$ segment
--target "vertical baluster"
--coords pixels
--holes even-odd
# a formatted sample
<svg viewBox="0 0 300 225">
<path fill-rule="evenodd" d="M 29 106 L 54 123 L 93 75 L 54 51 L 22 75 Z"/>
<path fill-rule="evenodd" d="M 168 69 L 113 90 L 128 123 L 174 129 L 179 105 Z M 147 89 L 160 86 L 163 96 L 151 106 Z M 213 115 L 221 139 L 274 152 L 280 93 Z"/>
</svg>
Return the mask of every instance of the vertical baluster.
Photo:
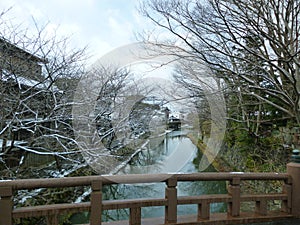
<svg viewBox="0 0 300 225">
<path fill-rule="evenodd" d="M 13 208 L 12 191 L 12 187 L 10 186 L 6 187 L 0 187 L 0 215 L 1 213 L 0 220 L 0 225 L 11 225 L 13 224 L 12 213 Z"/>
<path fill-rule="evenodd" d="M 205 219 L 209 219 L 210 215 L 210 204 L 208 200 L 206 198 L 205 200 L 201 200 L 203 201 L 199 204 L 198 205 L 198 220 Z"/>
<path fill-rule="evenodd" d="M 292 186 L 291 184 L 286 182 L 283 186 L 283 194 L 284 192 L 287 196 L 287 200 L 283 200 L 282 203 L 281 210 L 284 212 L 291 213 L 292 203 Z"/>
<path fill-rule="evenodd" d="M 129 224 L 132 225 L 141 225 L 141 208 L 139 207 L 133 207 L 135 208 L 130 208 L 130 213 Z"/>
<path fill-rule="evenodd" d="M 165 208 L 165 222 L 166 224 L 171 223 L 176 223 L 177 221 L 177 191 L 176 187 L 177 185 L 177 181 L 176 177 L 171 177 L 173 178 L 169 178 L 166 183 L 167 185 L 165 192 L 165 196 L 167 200 L 167 204 Z"/>
<path fill-rule="evenodd" d="M 255 213 L 262 215 L 267 215 L 267 200 L 265 199 L 261 199 L 260 201 L 256 201 L 255 208 Z"/>
<path fill-rule="evenodd" d="M 59 218 L 57 213 L 53 214 L 55 215 L 49 215 L 46 217 L 47 225 L 58 225 L 59 223 Z"/>
<path fill-rule="evenodd" d="M 232 179 L 228 188 L 228 194 L 232 196 L 232 200 L 229 204 L 229 214 L 232 216 L 239 216 L 240 214 L 240 178 L 238 177 Z"/>
<path fill-rule="evenodd" d="M 90 221 L 90 225 L 101 225 L 102 206 L 102 181 L 100 180 L 94 180 L 96 181 L 92 181 L 91 186 L 92 190 L 91 197 L 91 210 Z"/>
</svg>

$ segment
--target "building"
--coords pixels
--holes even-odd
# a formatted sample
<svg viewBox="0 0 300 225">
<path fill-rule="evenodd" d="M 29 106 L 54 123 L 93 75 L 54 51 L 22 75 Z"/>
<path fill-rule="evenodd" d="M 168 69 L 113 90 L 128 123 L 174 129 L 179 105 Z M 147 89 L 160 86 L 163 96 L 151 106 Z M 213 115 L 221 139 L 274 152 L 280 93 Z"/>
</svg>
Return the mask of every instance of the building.
<svg viewBox="0 0 300 225">
<path fill-rule="evenodd" d="M 16 76 L 20 76 L 25 77 L 29 80 L 42 81 L 43 77 L 42 76 L 42 64 L 47 63 L 47 61 L 28 52 L 7 41 L 0 37 L 0 67 L 1 75 L 3 71 L 5 71 L 10 74 L 12 74 Z"/>
<path fill-rule="evenodd" d="M 37 131 L 36 126 L 37 122 L 43 118 L 47 113 L 52 103 L 52 99 L 51 95 L 47 89 L 47 85 L 44 77 L 42 74 L 42 67 L 47 61 L 28 52 L 0 37 L 0 123 L 0 153 L 5 156 L 11 154 L 20 144 L 24 145 L 34 139 L 35 132 Z M 43 123 L 44 127 L 50 126 L 50 124 Z M 15 157 L 17 161 L 19 157 Z"/>
<path fill-rule="evenodd" d="M 168 120 L 167 127 L 169 129 L 176 130 L 180 130 L 181 128 L 181 120 L 178 118 L 172 115 L 171 115 Z"/>
</svg>

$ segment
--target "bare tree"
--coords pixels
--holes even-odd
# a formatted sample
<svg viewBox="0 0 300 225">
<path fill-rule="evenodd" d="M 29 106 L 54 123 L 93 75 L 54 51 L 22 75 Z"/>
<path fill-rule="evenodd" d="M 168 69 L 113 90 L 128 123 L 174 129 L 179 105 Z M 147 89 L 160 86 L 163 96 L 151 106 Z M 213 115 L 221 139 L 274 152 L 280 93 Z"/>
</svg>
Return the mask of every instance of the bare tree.
<svg viewBox="0 0 300 225">
<path fill-rule="evenodd" d="M 76 82 L 84 72 L 85 48 L 81 49 L 70 48 L 69 38 L 59 38 L 58 34 L 50 35 L 46 30 L 46 26 L 40 27 L 36 24 L 35 29 L 23 29 L 12 21 L 5 18 L 5 12 L 0 16 L 0 90 L 1 94 L 0 101 L 1 108 L 0 117 L 0 150 L 1 168 L 6 171 L 4 176 L 17 176 L 20 166 L 25 164 L 29 167 L 42 162 L 50 162 L 56 159 L 56 165 L 60 168 L 60 160 L 65 159 L 72 162 L 80 160 L 75 151 L 77 149 L 71 125 L 71 115 L 72 95 L 76 86 Z"/>
<path fill-rule="evenodd" d="M 179 0 L 146 0 L 141 6 L 141 12 L 159 27 L 168 31 L 172 35 L 173 41 L 164 42 L 156 39 L 155 44 L 170 47 L 179 47 L 190 55 L 190 60 L 199 59 L 205 62 L 218 77 L 225 81 L 227 90 L 235 94 L 237 98 L 236 102 L 243 116 L 234 118 L 240 121 L 249 121 L 258 124 L 266 120 L 270 119 L 268 113 L 272 111 L 278 120 L 291 119 L 300 125 L 299 78 L 299 55 L 300 5 L 298 0 L 234 0 L 230 1 L 220 0 L 195 1 Z M 253 106 L 250 115 L 246 106 L 250 104 Z M 253 132 L 257 131 L 257 127 L 253 127 Z"/>
<path fill-rule="evenodd" d="M 150 104 L 144 101 L 151 95 L 153 89 L 146 84 L 142 84 L 139 79 L 136 79 L 134 73 L 125 68 L 114 68 L 113 66 L 105 67 L 101 64 L 97 64 L 80 80 L 75 97 L 76 103 L 73 108 L 73 125 L 76 131 L 76 138 L 85 159 L 98 173 L 116 173 L 128 163 L 135 155 L 139 153 L 148 141 L 149 136 L 154 134 L 150 132 L 150 125 L 156 112 L 161 112 L 160 105 Z M 162 121 L 163 127 L 162 134 L 164 131 L 166 122 Z M 157 125 L 156 129 L 160 129 Z M 159 115 L 164 118 L 164 115 Z"/>
</svg>

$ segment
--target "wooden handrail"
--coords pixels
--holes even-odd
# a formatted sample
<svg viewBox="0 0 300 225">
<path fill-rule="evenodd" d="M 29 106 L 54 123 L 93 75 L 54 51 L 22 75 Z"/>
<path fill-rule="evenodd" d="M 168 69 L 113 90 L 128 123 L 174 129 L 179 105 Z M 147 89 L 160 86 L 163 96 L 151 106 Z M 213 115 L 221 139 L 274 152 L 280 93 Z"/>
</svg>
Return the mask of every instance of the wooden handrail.
<svg viewBox="0 0 300 225">
<path fill-rule="evenodd" d="M 241 180 L 282 180 L 287 183 L 291 183 L 290 176 L 286 173 L 244 173 L 224 172 L 220 173 L 212 172 L 206 173 L 177 174 L 139 174 L 117 175 L 90 176 L 78 177 L 51 178 L 43 179 L 31 179 L 9 180 L 4 180 L 0 181 L 0 186 L 9 186 L 13 188 L 13 190 L 36 189 L 39 188 L 57 188 L 68 187 L 83 186 L 87 186 L 91 185 L 91 182 L 97 180 L 101 180 L 103 185 L 118 184 L 134 184 L 166 182 L 170 177 L 176 178 L 178 182 L 189 181 L 228 181 L 232 180 L 237 177 Z"/>
<path fill-rule="evenodd" d="M 177 205 L 192 204 L 198 205 L 198 220 L 209 220 L 210 216 L 210 204 L 216 202 L 228 203 L 229 216 L 234 217 L 240 216 L 240 206 L 241 202 L 250 201 L 255 202 L 256 206 L 255 213 L 263 216 L 267 215 L 267 201 L 276 200 L 281 200 L 283 204 L 282 210 L 286 211 L 286 216 L 290 215 L 291 206 L 292 181 L 288 173 L 195 173 L 191 174 L 137 174 L 110 176 L 97 176 L 75 177 L 44 179 L 32 179 L 5 181 L 0 181 L 0 209 L 6 210 L 1 212 L 5 213 L 11 219 L 0 219 L 0 225 L 12 225 L 12 218 L 17 218 L 47 216 L 50 225 L 54 225 L 58 224 L 58 215 L 63 213 L 91 211 L 90 224 L 97 225 L 101 225 L 101 214 L 102 210 L 129 208 L 130 212 L 129 220 L 131 224 L 141 224 L 141 208 L 152 206 L 165 206 L 165 223 L 171 223 L 176 224 L 177 220 Z M 25 207 L 13 209 L 12 204 L 13 192 L 16 190 L 46 188 L 76 187 L 74 186 L 91 186 L 92 190 L 91 195 L 91 202 L 85 203 L 59 204 Z M 114 184 L 131 184 L 158 183 L 161 182 L 166 182 L 165 198 L 151 199 L 110 200 L 102 201 L 102 186 Z M 192 181 L 229 181 L 228 194 L 219 194 L 195 196 L 177 196 L 177 191 L 176 187 L 178 182 L 190 182 Z M 252 195 L 242 195 L 240 189 L 240 183 L 247 180 L 279 180 L 284 181 L 284 188 L 283 193 Z"/>
</svg>

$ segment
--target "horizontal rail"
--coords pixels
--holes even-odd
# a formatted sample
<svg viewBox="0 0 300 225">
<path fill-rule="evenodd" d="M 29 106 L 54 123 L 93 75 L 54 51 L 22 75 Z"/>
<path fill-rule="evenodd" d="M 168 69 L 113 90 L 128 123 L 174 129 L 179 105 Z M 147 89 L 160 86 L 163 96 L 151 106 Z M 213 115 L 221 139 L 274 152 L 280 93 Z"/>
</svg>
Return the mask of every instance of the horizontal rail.
<svg viewBox="0 0 300 225">
<path fill-rule="evenodd" d="M 216 194 L 214 195 L 210 195 L 192 196 L 183 196 L 178 197 L 177 203 L 180 205 L 189 204 L 198 204 L 205 200 L 206 201 L 209 203 L 229 202 L 233 199 L 232 198 L 230 195 L 226 194 Z"/>
<path fill-rule="evenodd" d="M 248 194 L 246 195 L 241 195 L 241 202 L 256 201 L 262 200 L 263 199 L 268 201 L 279 200 L 288 200 L 288 196 L 285 194 L 279 193 L 277 194 L 271 194 L 255 195 Z"/>
<path fill-rule="evenodd" d="M 121 209 L 128 208 L 143 207 L 162 206 L 166 206 L 167 204 L 167 200 L 165 199 L 131 199 L 129 200 L 107 200 L 103 201 L 103 210 L 108 210 Z"/>
<path fill-rule="evenodd" d="M 59 212 L 61 214 L 67 213 L 71 213 L 86 212 L 90 210 L 90 206 L 91 206 L 90 202 L 85 202 L 87 203 L 72 203 L 74 204 L 67 203 L 59 204 L 45 205 L 22 207 L 14 209 L 12 213 L 13 214 L 13 218 L 21 218 L 36 217 L 47 216 L 52 214 L 53 215 Z"/>
<path fill-rule="evenodd" d="M 65 187 L 84 186 L 90 186 L 92 181 L 101 180 L 103 185 L 118 184 L 135 184 L 165 182 L 170 178 L 174 178 L 178 181 L 229 181 L 237 178 L 241 180 L 283 180 L 287 183 L 291 183 L 290 176 L 286 173 L 237 173 L 231 172 L 218 173 L 212 172 L 210 173 L 203 173 L 181 174 L 139 174 L 117 175 L 105 176 L 107 175 L 97 176 L 75 177 L 56 178 L 42 179 L 31 179 L 9 180 L 4 180 L 0 181 L 0 186 L 11 186 L 15 190 L 29 189 L 46 188 L 58 188 Z"/>
<path fill-rule="evenodd" d="M 25 207 L 21 207 L 13 210 L 13 218 L 21 218 L 36 217 L 47 216 L 51 214 L 59 213 L 63 214 L 64 213 L 72 213 L 85 212 L 90 210 L 91 206 L 91 202 L 87 202 L 83 203 L 74 203 L 70 204 L 70 203 L 59 204 L 45 205 Z M 167 204 L 166 199 L 132 199 L 128 200 L 110 200 L 102 201 L 103 210 L 111 210 L 131 208 L 138 207 L 164 206 Z"/>
<path fill-rule="evenodd" d="M 227 204 L 228 215 L 232 218 L 241 216 L 240 206 L 241 202 L 255 202 L 255 214 L 264 215 L 268 215 L 267 201 L 278 200 L 282 201 L 282 209 L 289 217 L 291 210 L 292 179 L 288 173 L 241 173 L 233 172 L 229 173 L 203 173 L 181 174 L 137 174 L 106 176 L 97 176 L 75 177 L 44 179 L 29 179 L 5 181 L 0 181 L 0 208 L 2 208 L 15 219 L 20 218 L 45 216 L 48 220 L 48 224 L 58 224 L 58 215 L 66 213 L 74 213 L 86 211 L 91 211 L 91 225 L 97 224 L 101 224 L 101 211 L 106 210 L 130 209 L 130 224 L 141 224 L 141 208 L 145 207 L 160 206 L 165 207 L 165 223 L 170 224 L 177 222 L 177 205 L 194 204 L 198 205 L 198 220 L 209 220 L 211 215 L 210 210 L 210 204 L 219 202 Z M 91 202 L 58 204 L 23 207 L 13 209 L 11 206 L 13 194 L 16 190 L 48 188 L 78 187 L 79 186 L 91 186 Z M 155 183 L 161 182 L 166 182 L 165 193 L 165 198 L 150 198 L 131 199 L 115 200 L 102 200 L 102 186 L 114 184 L 132 184 Z M 177 182 L 193 182 L 195 181 L 228 181 L 228 194 L 214 194 L 195 196 L 177 196 Z M 284 181 L 282 193 L 260 194 L 241 194 L 241 181 L 260 180 L 264 181 L 273 180 L 277 180 Z M 12 224 L 11 220 L 6 220 L 9 222 L 0 222 L 0 225 Z M 11 205 L 6 208 L 6 201 Z"/>
<path fill-rule="evenodd" d="M 24 207 L 18 208 L 13 210 L 13 217 L 18 218 L 35 217 L 46 216 L 50 214 L 54 214 L 58 212 L 62 213 L 73 213 L 89 211 L 91 206 L 90 202 L 83 203 L 77 203 L 69 204 L 71 203 L 60 204 L 44 205 L 40 206 Z M 125 200 L 106 200 L 102 202 L 103 210 L 111 210 L 141 207 L 162 206 L 167 206 L 167 199 L 132 199 L 128 200 L 124 199 Z M 228 203 L 232 201 L 232 196 L 225 194 L 215 194 L 211 195 L 191 196 L 186 196 L 178 197 L 177 203 L 178 205 L 191 204 L 199 204 L 205 201 L 208 203 Z M 278 194 L 252 195 L 241 195 L 241 202 L 255 201 L 266 200 L 287 200 L 287 195 L 279 193 Z"/>
<path fill-rule="evenodd" d="M 208 203 L 227 203 L 232 202 L 232 196 L 231 196 L 227 194 L 216 194 L 214 195 L 210 195 L 192 196 L 188 196 L 178 197 L 178 205 L 191 204 L 198 204 L 204 201 Z M 259 194 L 253 195 L 249 194 L 240 196 L 240 202 L 256 201 L 265 200 L 269 201 L 276 200 L 287 200 L 288 196 L 285 194 L 280 193 L 276 194 Z"/>
</svg>

